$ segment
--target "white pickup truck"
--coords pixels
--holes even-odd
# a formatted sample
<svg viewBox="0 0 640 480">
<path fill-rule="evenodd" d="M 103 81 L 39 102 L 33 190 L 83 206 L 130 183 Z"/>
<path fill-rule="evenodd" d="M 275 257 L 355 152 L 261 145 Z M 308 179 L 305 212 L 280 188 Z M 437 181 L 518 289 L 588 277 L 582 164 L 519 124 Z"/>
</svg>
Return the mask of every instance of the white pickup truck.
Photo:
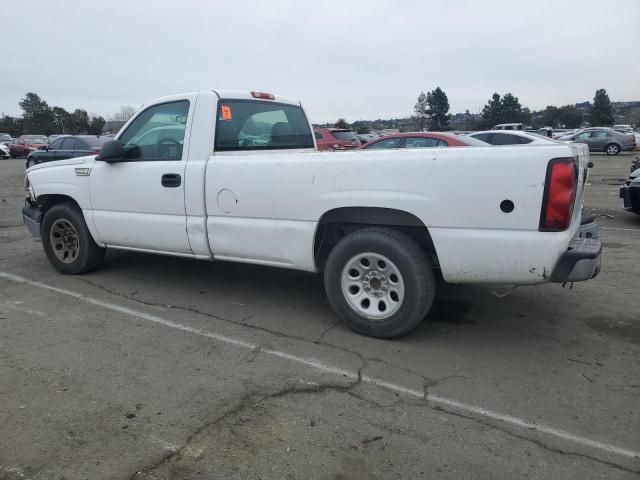
<svg viewBox="0 0 640 480">
<path fill-rule="evenodd" d="M 581 209 L 588 164 L 588 151 L 585 145 L 549 142 L 545 145 L 374 150 L 340 153 L 316 151 L 313 131 L 299 101 L 260 92 L 208 90 L 160 98 L 142 106 L 112 141 L 105 143 L 99 155 L 44 163 L 28 168 L 25 182 L 29 194 L 22 215 L 31 233 L 42 240 L 47 258 L 63 274 L 81 274 L 99 266 L 107 248 L 181 256 L 198 259 L 235 261 L 324 273 L 326 294 L 335 312 L 355 331 L 382 338 L 396 337 L 412 330 L 428 314 L 435 295 L 437 269 L 446 282 L 521 285 L 589 280 L 600 271 L 601 245 L 594 222 L 581 223 Z"/>
</svg>

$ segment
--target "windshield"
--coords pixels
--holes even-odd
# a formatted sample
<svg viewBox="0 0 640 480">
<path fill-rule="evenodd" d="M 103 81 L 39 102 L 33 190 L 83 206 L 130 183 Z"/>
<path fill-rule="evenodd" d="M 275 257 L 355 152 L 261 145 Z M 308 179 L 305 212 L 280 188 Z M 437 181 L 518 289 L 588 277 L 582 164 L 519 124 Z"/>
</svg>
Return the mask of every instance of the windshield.
<svg viewBox="0 0 640 480">
<path fill-rule="evenodd" d="M 343 141 L 357 141 L 358 139 L 356 135 L 352 131 L 348 130 L 335 130 L 330 133 L 337 139 Z"/>
<path fill-rule="evenodd" d="M 241 100 L 233 100 L 221 99 L 219 103 L 215 139 L 215 150 L 220 151 L 314 148 L 313 137 L 306 117 L 301 107 L 294 105 L 284 104 L 267 101 Z"/>
<path fill-rule="evenodd" d="M 0 141 L 8 141 L 12 140 L 12 137 L 9 135 L 0 135 Z"/>
</svg>

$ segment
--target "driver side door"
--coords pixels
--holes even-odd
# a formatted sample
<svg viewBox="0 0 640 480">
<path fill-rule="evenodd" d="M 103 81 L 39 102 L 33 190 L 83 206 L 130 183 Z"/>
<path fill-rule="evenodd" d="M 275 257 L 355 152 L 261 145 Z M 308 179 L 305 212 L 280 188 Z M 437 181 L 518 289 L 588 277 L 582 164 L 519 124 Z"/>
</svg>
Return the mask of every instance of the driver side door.
<svg viewBox="0 0 640 480">
<path fill-rule="evenodd" d="M 183 98 L 152 105 L 141 111 L 118 138 L 122 142 L 127 153 L 123 161 L 112 163 L 96 160 L 90 174 L 90 193 L 92 208 L 92 219 L 98 234 L 103 242 L 109 247 L 154 251 L 178 254 L 192 254 L 187 235 L 184 194 L 185 182 L 184 176 L 188 152 L 189 127 L 195 102 L 195 94 L 192 98 Z"/>
</svg>

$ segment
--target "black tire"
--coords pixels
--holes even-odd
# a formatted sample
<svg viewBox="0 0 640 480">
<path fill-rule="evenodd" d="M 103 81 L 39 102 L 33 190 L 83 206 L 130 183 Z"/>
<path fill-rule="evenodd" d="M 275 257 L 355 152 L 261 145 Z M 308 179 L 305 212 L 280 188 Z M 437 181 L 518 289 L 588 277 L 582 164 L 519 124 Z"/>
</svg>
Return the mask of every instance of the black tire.
<svg viewBox="0 0 640 480">
<path fill-rule="evenodd" d="M 35 165 L 36 163 L 33 159 L 29 160 L 28 158 L 27 160 L 26 167 L 27 169 Z"/>
<path fill-rule="evenodd" d="M 611 144 L 606 145 L 604 150 L 607 155 L 612 156 L 618 155 L 620 153 L 621 149 L 620 145 L 613 143 L 609 143 Z"/>
<path fill-rule="evenodd" d="M 640 156 L 638 156 L 632 161 L 630 170 L 632 174 L 635 170 L 640 169 Z"/>
<path fill-rule="evenodd" d="M 326 293 L 329 303 L 340 318 L 352 329 L 359 333 L 373 337 L 386 339 L 398 337 L 408 333 L 418 326 L 429 312 L 434 300 L 436 281 L 429 257 L 410 237 L 392 228 L 372 227 L 356 231 L 343 238 L 332 250 L 325 265 L 324 280 Z M 373 320 L 358 312 L 349 304 L 342 290 L 341 281 L 343 270 L 349 261 L 359 254 L 366 252 L 382 255 L 394 263 L 402 276 L 404 287 L 404 298 L 398 310 L 387 318 Z"/>
<path fill-rule="evenodd" d="M 89 231 L 81 211 L 75 204 L 65 202 L 53 206 L 45 213 L 41 229 L 42 242 L 46 256 L 50 262 L 59 272 L 72 275 L 85 273 L 95 269 L 102 263 L 106 250 L 97 246 Z M 58 220 L 70 222 L 77 234 L 77 255 L 73 261 L 65 262 L 58 258 L 51 235 L 52 228 Z"/>
</svg>

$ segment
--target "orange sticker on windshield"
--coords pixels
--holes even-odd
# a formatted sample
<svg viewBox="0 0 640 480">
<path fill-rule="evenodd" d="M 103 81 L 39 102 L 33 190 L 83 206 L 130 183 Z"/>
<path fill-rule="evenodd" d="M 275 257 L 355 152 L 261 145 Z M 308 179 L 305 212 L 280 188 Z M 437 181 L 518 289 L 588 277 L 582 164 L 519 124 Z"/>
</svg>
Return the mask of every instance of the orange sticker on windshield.
<svg viewBox="0 0 640 480">
<path fill-rule="evenodd" d="M 226 105 L 222 105 L 221 108 L 222 119 L 225 120 L 232 120 L 232 114 L 231 107 Z"/>
</svg>

